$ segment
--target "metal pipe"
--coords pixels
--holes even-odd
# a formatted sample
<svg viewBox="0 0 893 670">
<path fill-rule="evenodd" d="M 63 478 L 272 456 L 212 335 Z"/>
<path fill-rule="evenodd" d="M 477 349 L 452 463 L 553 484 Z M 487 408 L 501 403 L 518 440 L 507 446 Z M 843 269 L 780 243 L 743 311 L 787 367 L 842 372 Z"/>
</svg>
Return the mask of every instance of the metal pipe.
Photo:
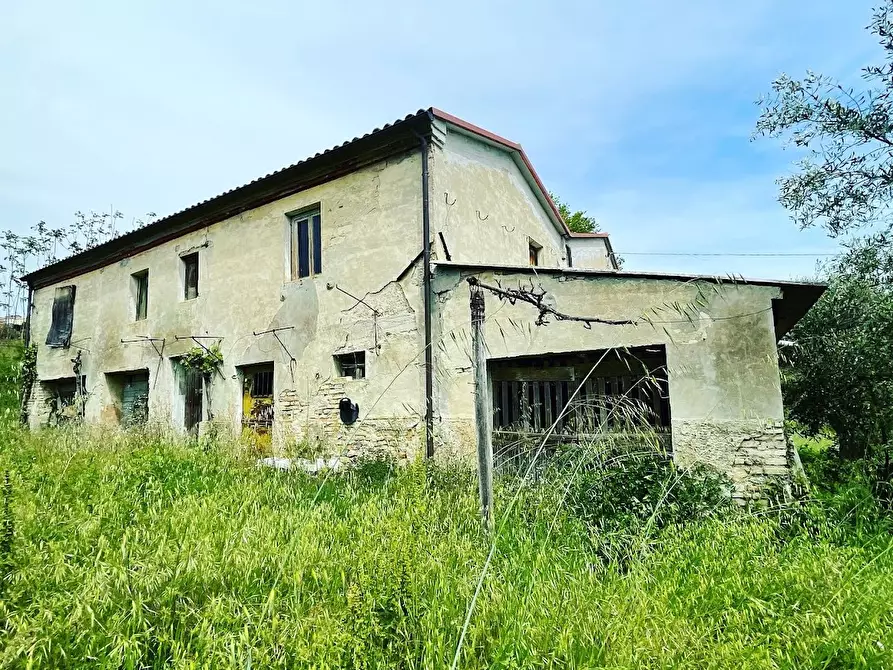
<svg viewBox="0 0 893 670">
<path fill-rule="evenodd" d="M 28 288 L 28 293 L 25 319 L 23 325 L 23 334 L 24 346 L 27 348 L 30 344 L 31 339 L 30 334 L 31 317 L 33 294 L 33 288 L 29 283 Z"/>
<path fill-rule="evenodd" d="M 426 405 L 425 419 L 426 441 L 426 458 L 433 458 L 434 454 L 433 425 L 433 353 L 431 315 L 432 304 L 431 299 L 431 276 L 430 272 L 431 258 L 430 230 L 429 195 L 429 170 L 428 159 L 429 143 L 425 136 L 420 136 L 421 150 L 422 186 L 422 225 L 423 247 L 423 298 L 425 353 L 425 385 Z"/>
<path fill-rule="evenodd" d="M 253 331 L 251 335 L 258 336 L 269 333 L 275 333 L 281 331 L 294 329 L 294 326 L 289 326 L 287 327 L 279 327 L 257 332 Z"/>
</svg>

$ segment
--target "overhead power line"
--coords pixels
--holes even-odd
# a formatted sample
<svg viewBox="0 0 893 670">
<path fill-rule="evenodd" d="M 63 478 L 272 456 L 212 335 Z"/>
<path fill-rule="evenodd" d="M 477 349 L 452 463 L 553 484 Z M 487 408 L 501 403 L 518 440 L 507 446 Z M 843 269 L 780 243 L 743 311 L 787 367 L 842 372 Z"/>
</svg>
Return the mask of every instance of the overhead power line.
<svg viewBox="0 0 893 670">
<path fill-rule="evenodd" d="M 818 256 L 827 257 L 836 256 L 838 253 L 824 252 L 809 253 L 791 252 L 633 252 L 622 251 L 613 253 L 614 255 L 625 256 L 677 256 L 696 257 L 700 256 L 709 257 L 820 257 Z"/>
</svg>

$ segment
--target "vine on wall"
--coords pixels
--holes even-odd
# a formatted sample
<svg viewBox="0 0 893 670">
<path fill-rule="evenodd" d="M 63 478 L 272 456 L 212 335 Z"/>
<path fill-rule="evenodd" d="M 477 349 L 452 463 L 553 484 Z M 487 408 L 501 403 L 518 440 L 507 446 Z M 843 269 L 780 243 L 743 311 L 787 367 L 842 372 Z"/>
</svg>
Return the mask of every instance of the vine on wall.
<svg viewBox="0 0 893 670">
<path fill-rule="evenodd" d="M 219 345 L 215 344 L 207 348 L 199 346 L 194 347 L 184 354 L 180 360 L 182 365 L 202 374 L 206 379 L 219 370 L 223 363 L 223 357 Z"/>
</svg>

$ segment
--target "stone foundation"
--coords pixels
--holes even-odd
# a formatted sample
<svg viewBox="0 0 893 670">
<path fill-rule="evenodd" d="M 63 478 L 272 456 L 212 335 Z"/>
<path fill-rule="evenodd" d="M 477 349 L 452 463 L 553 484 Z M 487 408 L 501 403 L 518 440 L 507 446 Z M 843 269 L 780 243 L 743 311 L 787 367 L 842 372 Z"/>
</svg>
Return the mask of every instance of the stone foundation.
<svg viewBox="0 0 893 670">
<path fill-rule="evenodd" d="M 733 496 L 741 502 L 760 498 L 765 487 L 772 478 L 789 478 L 790 472 L 787 444 L 782 421 L 759 420 L 713 421 L 673 420 L 673 447 L 675 460 L 682 465 L 705 463 L 728 475 L 733 485 Z"/>
<path fill-rule="evenodd" d="M 346 425 L 340 421 L 339 402 L 343 397 L 356 397 L 349 387 L 358 382 L 342 378 L 326 380 L 308 398 L 291 389 L 280 392 L 277 401 L 274 440 L 276 452 L 305 451 L 309 454 L 325 456 L 341 456 L 354 460 L 361 457 L 387 457 L 402 460 L 411 460 L 423 452 L 424 421 L 421 417 L 377 416 L 367 417 L 363 414 L 364 404 L 360 403 L 360 417 L 354 424 Z"/>
<path fill-rule="evenodd" d="M 732 496 L 741 503 L 760 498 L 767 484 L 774 478 L 789 478 L 791 473 L 788 449 L 782 422 L 769 420 L 723 421 L 676 420 L 672 424 L 672 445 L 667 445 L 677 463 L 683 467 L 705 464 L 728 476 L 733 484 Z M 475 433 L 473 421 L 466 419 L 444 420 L 436 424 L 437 434 L 435 439 L 436 455 L 442 459 L 475 457 Z"/>
</svg>

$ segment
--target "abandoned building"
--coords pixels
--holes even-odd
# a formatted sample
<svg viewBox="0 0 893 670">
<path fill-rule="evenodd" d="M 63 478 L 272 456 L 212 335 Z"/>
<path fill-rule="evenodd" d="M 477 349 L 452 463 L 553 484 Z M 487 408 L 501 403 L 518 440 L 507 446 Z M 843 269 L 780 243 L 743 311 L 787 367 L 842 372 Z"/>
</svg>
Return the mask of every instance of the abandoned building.
<svg viewBox="0 0 893 670">
<path fill-rule="evenodd" d="M 620 400 L 634 398 L 646 421 L 680 463 L 707 462 L 728 473 L 745 497 L 769 475 L 786 473 L 788 467 L 776 343 L 822 294 L 820 285 L 620 271 L 607 234 L 570 232 L 521 146 L 436 109 L 427 109 L 27 275 L 31 298 L 26 330 L 37 349 L 37 378 L 27 410 L 32 428 L 72 419 L 125 426 L 151 422 L 201 434 L 211 429 L 265 436 L 273 450 L 314 442 L 337 454 L 457 455 L 474 452 L 474 386 L 470 358 L 469 276 L 496 290 L 486 292 L 486 335 L 493 430 L 501 436 L 553 434 L 569 438 L 624 429 Z M 552 310 L 592 320 L 561 319 L 524 300 L 507 299 L 498 290 L 527 288 Z"/>
</svg>

